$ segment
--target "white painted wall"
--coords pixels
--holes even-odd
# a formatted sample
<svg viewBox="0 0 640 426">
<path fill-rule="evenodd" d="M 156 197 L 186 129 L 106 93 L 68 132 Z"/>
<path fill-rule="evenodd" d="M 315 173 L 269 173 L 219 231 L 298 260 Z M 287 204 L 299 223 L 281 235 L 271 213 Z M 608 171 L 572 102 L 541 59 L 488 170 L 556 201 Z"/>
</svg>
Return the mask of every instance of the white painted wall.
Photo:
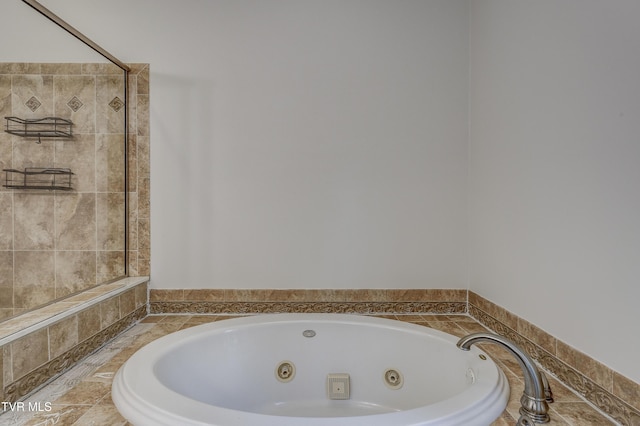
<svg viewBox="0 0 640 426">
<path fill-rule="evenodd" d="M 50 0 L 43 3 L 125 62 L 151 63 L 152 205 L 152 284 L 153 288 L 458 288 L 466 287 L 466 202 L 468 17 L 466 1 L 279 0 L 275 1 L 131 0 Z"/>
<path fill-rule="evenodd" d="M 466 287 L 469 264 L 470 288 L 640 383 L 634 355 L 640 348 L 636 335 L 639 263 L 639 109 L 638 3 L 634 0 L 593 0 L 372 2 L 364 1 L 46 0 L 46 4 L 125 62 L 151 62 L 152 200 L 152 284 L 154 288 L 297 287 Z M 467 157 L 467 105 L 471 112 L 470 161 Z M 466 84 L 470 49 L 471 84 Z M 470 48 L 467 44 L 468 14 L 470 18 Z"/>
<path fill-rule="evenodd" d="M 59 26 L 42 16 L 34 9 L 20 0 L 5 0 L 0 3 L 0 18 L 2 18 L 2 25 L 0 25 L 0 35 L 2 42 L 0 46 L 0 62 L 86 62 L 99 63 L 108 61 L 74 37 L 70 36 L 67 32 L 61 30 Z"/>
<path fill-rule="evenodd" d="M 470 264 L 471 289 L 522 317 L 640 383 L 636 352 L 640 352 L 640 342 L 636 338 L 640 315 L 637 305 L 640 298 L 640 69 L 640 2 L 630 0 L 530 1 L 491 0 L 471 2 L 470 183 Z"/>
</svg>

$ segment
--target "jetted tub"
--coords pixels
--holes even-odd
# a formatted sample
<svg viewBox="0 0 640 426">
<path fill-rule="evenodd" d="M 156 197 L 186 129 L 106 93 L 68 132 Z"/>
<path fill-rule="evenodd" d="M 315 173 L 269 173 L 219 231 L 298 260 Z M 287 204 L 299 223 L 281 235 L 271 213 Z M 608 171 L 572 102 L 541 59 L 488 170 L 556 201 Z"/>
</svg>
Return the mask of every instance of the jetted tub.
<svg viewBox="0 0 640 426">
<path fill-rule="evenodd" d="M 291 426 L 363 425 L 370 426 L 432 425 L 488 425 L 499 416 L 506 406 L 510 388 L 503 373 L 486 354 L 474 347 L 468 352 L 456 348 L 457 337 L 429 328 L 393 320 L 353 315 L 323 314 L 269 314 L 214 322 L 194 327 L 165 336 L 140 349 L 121 368 L 114 379 L 112 390 L 113 401 L 123 416 L 136 426 L 150 425 Z"/>
</svg>

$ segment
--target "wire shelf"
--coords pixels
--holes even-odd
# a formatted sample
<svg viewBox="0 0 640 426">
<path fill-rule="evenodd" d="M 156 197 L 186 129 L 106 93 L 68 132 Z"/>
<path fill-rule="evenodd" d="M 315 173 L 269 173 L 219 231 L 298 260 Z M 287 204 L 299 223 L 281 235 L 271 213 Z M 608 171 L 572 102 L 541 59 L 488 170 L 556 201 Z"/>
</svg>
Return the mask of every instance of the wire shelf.
<svg viewBox="0 0 640 426">
<path fill-rule="evenodd" d="M 71 177 L 73 174 L 69 168 L 25 168 L 24 170 L 8 169 L 2 169 L 5 173 L 5 180 L 4 187 L 14 189 L 29 189 L 52 190 L 71 190 Z"/>
<path fill-rule="evenodd" d="M 72 137 L 72 127 L 73 123 L 69 120 L 58 117 L 46 117 L 39 119 L 24 119 L 16 117 L 5 117 L 6 123 L 5 132 L 24 137 L 59 137 L 68 138 Z"/>
</svg>

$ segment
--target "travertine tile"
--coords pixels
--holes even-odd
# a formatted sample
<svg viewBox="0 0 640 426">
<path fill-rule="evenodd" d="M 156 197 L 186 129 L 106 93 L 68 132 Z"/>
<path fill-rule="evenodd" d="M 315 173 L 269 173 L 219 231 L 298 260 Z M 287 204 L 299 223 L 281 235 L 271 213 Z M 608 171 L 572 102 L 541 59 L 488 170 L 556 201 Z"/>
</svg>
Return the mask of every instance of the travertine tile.
<svg viewBox="0 0 640 426">
<path fill-rule="evenodd" d="M 11 92 L 12 88 L 11 83 L 11 75 L 3 75 L 0 73 L 0 117 L 12 116 L 11 110 L 12 100 Z M 2 66 L 0 63 L 0 72 L 2 68 Z"/>
<path fill-rule="evenodd" d="M 183 300 L 194 301 L 224 301 L 224 290 L 208 289 L 186 289 L 188 290 L 181 291 L 183 294 L 174 293 L 178 297 L 182 297 Z M 161 298 L 157 300 L 163 300 L 161 299 L 168 296 L 173 293 L 168 294 L 161 295 L 155 295 Z"/>
<path fill-rule="evenodd" d="M 102 192 L 123 192 L 125 188 L 125 165 L 123 160 L 125 151 L 124 134 L 120 133 L 113 133 L 111 134 L 100 134 L 96 135 L 96 149 L 95 153 L 96 161 L 96 190 Z"/>
<path fill-rule="evenodd" d="M 11 343 L 13 380 L 18 379 L 49 360 L 48 345 L 48 334 L 47 329 L 41 329 Z"/>
<path fill-rule="evenodd" d="M 52 359 L 57 357 L 70 349 L 78 343 L 78 315 L 74 315 L 70 317 L 49 326 L 49 344 L 50 358 Z"/>
<path fill-rule="evenodd" d="M 613 394 L 626 401 L 632 406 L 640 411 L 640 384 L 637 383 L 614 371 L 613 380 Z"/>
<path fill-rule="evenodd" d="M 83 405 L 67 405 L 53 404 L 51 411 L 38 413 L 31 419 L 25 423 L 25 426 L 39 426 L 50 425 L 71 426 L 86 412 L 91 408 L 91 406 Z"/>
<path fill-rule="evenodd" d="M 0 74 L 41 74 L 41 63 L 0 63 Z"/>
<path fill-rule="evenodd" d="M 106 282 L 114 279 L 123 277 L 125 272 L 124 270 L 125 256 L 124 250 L 119 251 L 97 251 L 97 282 Z"/>
<path fill-rule="evenodd" d="M 150 301 L 154 302 L 157 301 L 181 301 L 185 300 L 184 297 L 184 290 L 176 290 L 154 289 L 150 289 Z"/>
<path fill-rule="evenodd" d="M 74 122 L 73 131 L 74 134 L 89 133 L 96 133 L 96 82 L 94 76 L 86 75 L 54 75 L 53 82 L 55 97 L 54 115 L 69 119 Z M 69 104 L 75 97 L 82 105 L 74 110 Z"/>
<path fill-rule="evenodd" d="M 40 63 L 40 69 L 39 73 L 47 75 L 78 75 L 82 73 L 82 64 L 78 63 Z"/>
<path fill-rule="evenodd" d="M 125 316 L 132 312 L 136 309 L 135 289 L 131 289 L 118 296 L 120 300 L 119 302 L 120 312 L 120 318 Z"/>
<path fill-rule="evenodd" d="M 52 213 L 54 210 L 54 197 L 48 193 L 14 193 L 14 246 L 15 250 L 50 250 L 54 248 L 54 216 Z"/>
<path fill-rule="evenodd" d="M 69 168 L 74 174 L 71 179 L 73 190 L 80 192 L 96 192 L 96 134 L 75 134 L 72 139 L 59 139 L 55 141 L 55 165 L 58 167 Z M 59 193 L 60 197 L 65 194 Z"/>
<path fill-rule="evenodd" d="M 144 259 L 149 260 L 150 258 L 150 243 L 151 245 L 150 236 L 150 219 L 142 218 L 138 217 L 138 243 L 139 259 L 139 263 Z M 144 267 L 139 264 L 139 269 L 140 268 Z"/>
<path fill-rule="evenodd" d="M 56 251 L 56 298 L 63 297 L 86 289 L 97 284 L 96 277 L 96 251 Z"/>
<path fill-rule="evenodd" d="M 0 398 L 3 398 L 4 401 L 4 370 L 5 366 L 4 365 L 4 352 L 3 348 L 0 348 L 0 369 L 2 369 L 2 371 L 0 371 Z"/>
<path fill-rule="evenodd" d="M 150 140 L 149 136 L 137 136 L 138 145 L 138 173 L 141 178 L 146 178 L 150 177 Z"/>
<path fill-rule="evenodd" d="M 99 382 L 82 381 L 67 393 L 66 393 L 55 401 L 56 404 L 69 405 L 91 405 L 96 404 L 106 395 L 110 392 L 110 385 L 105 383 Z"/>
<path fill-rule="evenodd" d="M 77 314 L 78 318 L 78 341 L 81 342 L 97 333 L 101 330 L 101 309 L 100 305 L 95 305 L 87 309 L 83 310 Z"/>
<path fill-rule="evenodd" d="M 90 193 L 71 193 L 64 196 L 57 196 L 55 205 L 56 227 L 56 250 L 96 250 L 96 194 Z"/>
<path fill-rule="evenodd" d="M 138 217 L 142 219 L 146 219 L 150 218 L 150 179 L 142 177 L 138 181 Z"/>
<path fill-rule="evenodd" d="M 137 122 L 137 136 L 149 136 L 149 95 L 137 94 L 137 117 L 136 115 Z"/>
<path fill-rule="evenodd" d="M 53 103 L 54 96 L 53 79 L 51 75 L 25 74 L 12 76 L 12 115 L 22 118 L 38 118 L 55 115 Z M 32 97 L 36 97 L 40 104 L 38 108 L 34 110 L 30 109 L 27 104 Z"/>
<path fill-rule="evenodd" d="M 441 321 L 432 321 L 434 322 L 429 321 L 424 324 L 434 329 L 448 333 L 453 335 L 457 337 L 462 337 L 468 333 L 457 324 L 453 322 Z"/>
<path fill-rule="evenodd" d="M 151 272 L 150 264 L 150 260 L 148 257 L 146 258 L 142 256 L 138 252 L 138 256 L 137 269 L 138 267 L 137 275 L 140 276 L 150 276 Z"/>
<path fill-rule="evenodd" d="M 54 283 L 55 275 L 54 254 L 50 251 L 16 251 L 14 254 L 14 308 L 24 308 L 29 309 L 47 302 L 51 300 L 55 297 L 55 290 Z"/>
<path fill-rule="evenodd" d="M 13 252 L 9 251 L 0 251 L 0 308 L 2 309 L 13 308 Z"/>
<path fill-rule="evenodd" d="M 517 329 L 518 333 L 535 343 L 553 355 L 556 355 L 556 345 L 557 343 L 555 338 L 538 327 L 521 318 L 517 318 Z"/>
<path fill-rule="evenodd" d="M 94 405 L 79 418 L 72 426 L 94 426 L 98 425 L 111 426 L 123 426 L 128 424 L 126 420 L 120 414 L 114 405 Z"/>
<path fill-rule="evenodd" d="M 110 62 L 99 62 L 97 63 L 82 63 L 82 73 L 90 75 L 101 75 L 105 74 L 120 75 L 124 72 L 122 69 L 116 65 Z"/>
<path fill-rule="evenodd" d="M 137 94 L 150 94 L 149 77 L 149 64 L 140 64 L 143 69 L 137 72 Z"/>
<path fill-rule="evenodd" d="M 13 230 L 13 196 L 10 192 L 0 191 L 0 229 L 4 230 L 0 234 L 0 250 L 13 250 L 14 246 L 13 241 L 13 232 L 9 232 L 8 230 Z M 0 282 L 2 282 L 2 278 L 0 278 Z"/>
<path fill-rule="evenodd" d="M 565 362 L 572 367 L 579 371 L 609 392 L 613 392 L 613 371 L 609 368 L 567 344 L 558 340 L 557 347 L 557 355 L 559 359 Z"/>
<path fill-rule="evenodd" d="M 12 355 L 12 351 L 11 344 L 7 344 L 1 347 L 3 361 L 2 365 L 3 371 L 2 377 L 3 383 L 8 384 L 13 381 L 13 374 Z"/>
<path fill-rule="evenodd" d="M 518 323 L 518 317 L 500 306 L 470 291 L 469 294 L 469 303 L 477 307 L 503 324 L 517 331 Z"/>
<path fill-rule="evenodd" d="M 119 304 L 119 297 L 114 297 L 100 303 L 101 313 L 101 328 L 104 329 L 118 320 L 120 311 Z"/>
<path fill-rule="evenodd" d="M 136 308 L 138 308 L 147 304 L 148 302 L 148 296 L 147 289 L 148 285 L 146 282 L 135 287 L 135 298 Z"/>
<path fill-rule="evenodd" d="M 0 308 L 0 320 L 5 320 L 9 318 L 14 315 L 14 309 L 12 308 Z M 0 290 L 0 291 L 4 291 L 5 290 Z"/>
<path fill-rule="evenodd" d="M 97 201 L 97 244 L 98 250 L 112 251 L 124 250 L 124 234 L 125 226 L 123 218 L 125 217 L 124 206 L 124 193 L 96 193 Z"/>
<path fill-rule="evenodd" d="M 611 425 L 615 423 L 610 420 L 591 408 L 587 403 L 581 402 L 577 402 L 567 403 L 560 402 L 552 404 L 552 410 L 571 426 L 594 426 Z"/>
<path fill-rule="evenodd" d="M 18 287 L 33 285 L 49 285 L 53 283 L 55 277 L 54 272 L 54 257 L 52 252 L 46 251 L 16 251 L 14 255 L 15 256 L 14 285 Z"/>
<path fill-rule="evenodd" d="M 110 75 L 96 75 L 96 132 L 105 134 L 124 133 L 125 116 L 124 99 L 125 101 L 124 86 L 124 74 L 122 70 L 121 72 Z"/>
</svg>

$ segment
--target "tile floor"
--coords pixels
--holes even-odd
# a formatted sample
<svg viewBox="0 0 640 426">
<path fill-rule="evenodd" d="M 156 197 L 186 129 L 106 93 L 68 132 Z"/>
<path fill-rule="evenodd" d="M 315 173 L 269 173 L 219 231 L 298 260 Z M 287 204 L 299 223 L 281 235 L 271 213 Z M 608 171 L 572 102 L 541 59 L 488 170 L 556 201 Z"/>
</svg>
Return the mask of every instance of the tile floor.
<svg viewBox="0 0 640 426">
<path fill-rule="evenodd" d="M 77 366 L 57 378 L 27 399 L 24 404 L 40 402 L 41 411 L 8 411 L 0 416 L 0 425 L 23 426 L 67 425 L 80 426 L 125 426 L 130 425 L 118 412 L 112 402 L 110 395 L 111 381 L 118 368 L 137 350 L 146 344 L 171 332 L 208 322 L 224 320 L 229 316 L 180 315 L 149 316 L 84 360 Z M 587 402 L 549 376 L 555 400 L 551 407 L 551 426 L 599 426 L 616 424 L 590 406 Z M 518 417 L 519 400 L 523 387 L 519 365 L 508 353 L 493 345 L 481 345 L 502 367 L 511 385 L 511 398 L 506 410 L 492 426 L 514 425 Z M 431 327 L 459 336 L 486 329 L 471 317 L 460 315 L 408 315 L 390 316 L 384 316 Z M 51 404 L 51 409 L 47 410 L 46 402 Z"/>
</svg>

